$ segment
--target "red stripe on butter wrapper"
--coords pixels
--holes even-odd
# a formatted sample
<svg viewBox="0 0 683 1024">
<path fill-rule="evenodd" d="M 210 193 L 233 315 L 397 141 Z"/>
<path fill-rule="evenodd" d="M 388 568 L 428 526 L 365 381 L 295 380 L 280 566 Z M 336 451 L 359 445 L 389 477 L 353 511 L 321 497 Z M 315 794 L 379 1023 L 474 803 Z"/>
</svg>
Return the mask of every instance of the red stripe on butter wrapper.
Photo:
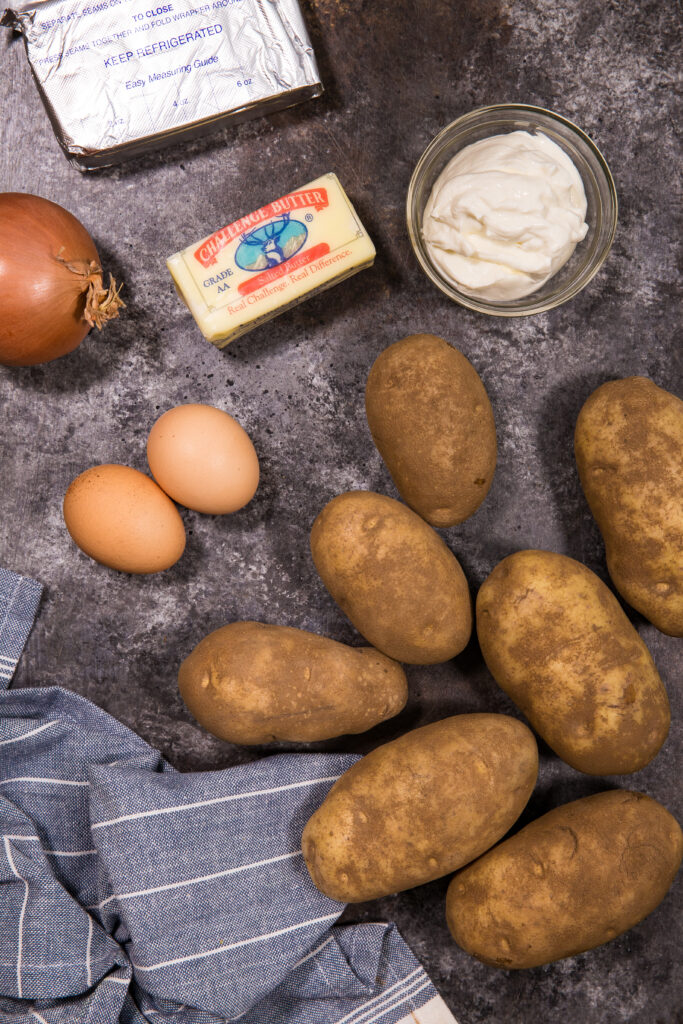
<svg viewBox="0 0 683 1024">
<path fill-rule="evenodd" d="M 316 246 L 258 274 L 254 277 L 242 282 L 238 287 L 238 292 L 242 295 L 247 295 L 272 282 L 330 253 L 330 246 L 326 243 L 321 243 Z"/>
</svg>

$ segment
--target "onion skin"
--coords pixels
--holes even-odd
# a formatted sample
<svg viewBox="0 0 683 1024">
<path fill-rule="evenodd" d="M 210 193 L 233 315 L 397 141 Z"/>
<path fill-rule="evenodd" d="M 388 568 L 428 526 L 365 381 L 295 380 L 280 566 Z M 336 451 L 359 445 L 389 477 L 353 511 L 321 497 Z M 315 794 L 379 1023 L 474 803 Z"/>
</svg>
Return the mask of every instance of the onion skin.
<svg viewBox="0 0 683 1024">
<path fill-rule="evenodd" d="M 118 315 L 118 307 L 122 305 L 114 282 L 107 291 L 102 284 L 102 272 L 96 247 L 88 232 L 72 214 L 51 201 L 25 193 L 0 193 L 0 363 L 9 366 L 26 366 L 47 362 L 71 352 L 81 343 L 93 325 L 101 326 L 105 320 Z"/>
</svg>

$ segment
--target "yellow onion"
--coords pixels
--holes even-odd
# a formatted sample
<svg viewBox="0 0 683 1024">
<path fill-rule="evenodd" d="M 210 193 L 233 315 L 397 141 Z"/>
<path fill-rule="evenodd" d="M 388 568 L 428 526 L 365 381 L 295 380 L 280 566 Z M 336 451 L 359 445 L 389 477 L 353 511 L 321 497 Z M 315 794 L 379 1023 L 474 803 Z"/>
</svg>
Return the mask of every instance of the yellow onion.
<svg viewBox="0 0 683 1024">
<path fill-rule="evenodd" d="M 60 206 L 46 199 L 23 193 L 0 193 L 0 363 L 13 366 L 30 365 L 50 361 L 71 351 L 79 345 L 92 327 L 102 328 L 105 322 L 116 317 L 123 303 L 114 279 L 105 287 L 99 257 L 92 238 L 76 218 Z"/>
</svg>

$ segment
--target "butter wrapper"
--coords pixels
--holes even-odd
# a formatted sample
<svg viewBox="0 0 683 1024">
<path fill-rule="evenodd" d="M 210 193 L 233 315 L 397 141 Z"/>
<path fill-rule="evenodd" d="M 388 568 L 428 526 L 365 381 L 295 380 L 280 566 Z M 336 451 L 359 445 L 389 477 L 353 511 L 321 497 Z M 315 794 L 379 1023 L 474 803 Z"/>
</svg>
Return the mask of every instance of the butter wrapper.
<svg viewBox="0 0 683 1024">
<path fill-rule="evenodd" d="M 242 217 L 211 235 L 170 256 L 167 264 L 179 294 L 188 307 L 205 338 L 219 348 L 308 298 L 372 265 L 375 257 L 375 248 L 336 175 L 330 172 L 296 190 Z"/>
<path fill-rule="evenodd" d="M 23 35 L 31 69 L 60 144 L 68 156 L 84 170 L 110 165 L 179 140 L 195 137 L 226 124 L 265 114 L 316 96 L 323 92 L 312 47 L 297 0 L 172 0 L 160 3 L 138 0 L 41 0 L 6 10 L 0 23 L 14 28 Z"/>
</svg>

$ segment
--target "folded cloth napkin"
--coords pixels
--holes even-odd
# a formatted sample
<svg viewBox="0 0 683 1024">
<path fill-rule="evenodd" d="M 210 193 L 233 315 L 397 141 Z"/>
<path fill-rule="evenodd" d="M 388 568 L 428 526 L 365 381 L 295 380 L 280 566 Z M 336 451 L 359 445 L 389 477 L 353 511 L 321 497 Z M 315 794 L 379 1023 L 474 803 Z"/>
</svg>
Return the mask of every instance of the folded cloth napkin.
<svg viewBox="0 0 683 1024">
<path fill-rule="evenodd" d="M 344 908 L 321 894 L 310 881 L 299 846 L 303 827 L 335 781 L 357 758 L 351 754 L 282 754 L 222 771 L 180 774 L 140 738 L 90 702 L 58 686 L 5 692 L 36 615 L 42 588 L 37 582 L 0 568 L 0 1024 L 160 1024 L 211 1024 L 234 1020 L 254 1024 L 456 1024 L 417 960 L 390 923 L 331 927 Z"/>
</svg>

